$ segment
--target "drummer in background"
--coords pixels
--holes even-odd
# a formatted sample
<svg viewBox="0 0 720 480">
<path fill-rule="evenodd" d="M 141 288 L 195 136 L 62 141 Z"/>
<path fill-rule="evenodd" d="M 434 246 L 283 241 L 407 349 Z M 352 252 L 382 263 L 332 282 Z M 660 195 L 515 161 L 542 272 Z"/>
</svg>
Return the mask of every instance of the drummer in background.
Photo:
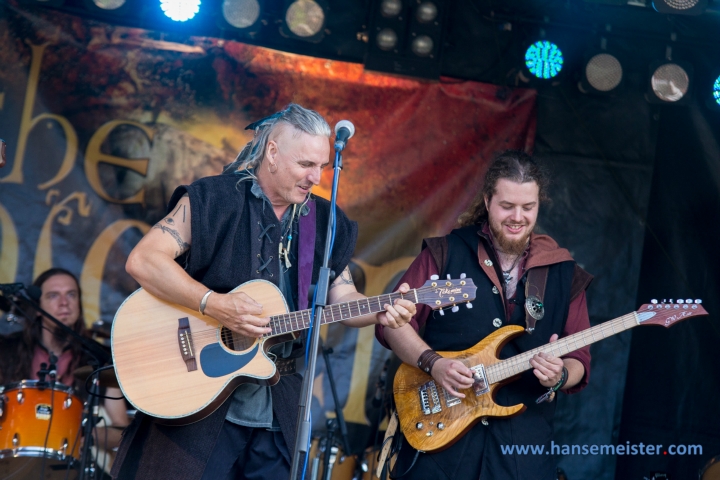
<svg viewBox="0 0 720 480">
<path fill-rule="evenodd" d="M 6 385 L 24 380 L 38 380 L 37 373 L 43 363 L 49 364 L 51 353 L 56 359 L 57 374 L 56 381 L 68 386 L 75 386 L 76 393 L 85 397 L 84 385 L 80 381 L 76 386 L 73 371 L 87 363 L 86 358 L 79 344 L 47 318 L 38 315 L 35 321 L 26 321 L 22 331 L 5 337 L 0 337 L 0 385 Z M 59 268 L 52 268 L 39 275 L 33 284 L 41 289 L 42 293 L 39 302 L 40 307 L 65 325 L 82 335 L 86 334 L 85 324 L 82 312 L 81 291 L 76 277 L 69 271 Z M 113 400 L 103 399 L 103 406 L 107 413 L 108 424 L 114 427 L 126 427 L 129 423 L 126 407 L 124 400 Z M 111 450 L 119 445 L 122 429 L 98 426 L 97 431 L 100 446 L 107 450 Z M 107 388 L 105 394 L 110 397 L 121 397 L 121 391 L 117 388 Z"/>
</svg>

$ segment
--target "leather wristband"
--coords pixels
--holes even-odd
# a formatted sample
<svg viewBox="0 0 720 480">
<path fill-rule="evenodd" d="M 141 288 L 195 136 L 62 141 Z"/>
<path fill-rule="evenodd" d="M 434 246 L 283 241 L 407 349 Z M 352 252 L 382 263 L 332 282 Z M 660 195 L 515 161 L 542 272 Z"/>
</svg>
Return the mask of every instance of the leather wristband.
<svg viewBox="0 0 720 480">
<path fill-rule="evenodd" d="M 211 293 L 215 292 L 211 289 L 205 293 L 200 302 L 199 309 L 199 313 L 203 315 L 207 304 L 208 297 L 209 297 Z"/>
<path fill-rule="evenodd" d="M 430 374 L 435 362 L 443 357 L 431 349 L 426 349 L 419 357 L 417 363 L 418 368 L 427 373 Z"/>
</svg>

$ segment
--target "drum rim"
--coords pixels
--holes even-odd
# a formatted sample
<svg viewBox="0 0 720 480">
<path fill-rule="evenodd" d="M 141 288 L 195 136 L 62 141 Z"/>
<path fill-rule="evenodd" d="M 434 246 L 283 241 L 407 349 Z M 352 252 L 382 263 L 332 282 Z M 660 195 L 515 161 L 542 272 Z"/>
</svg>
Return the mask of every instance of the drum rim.
<svg viewBox="0 0 720 480">
<path fill-rule="evenodd" d="M 43 388 L 50 388 L 50 382 L 41 382 L 38 380 L 22 380 L 22 381 L 10 383 L 0 387 L 0 393 L 5 393 L 13 390 L 33 388 L 34 389 L 39 389 L 39 384 L 43 384 Z M 53 389 L 57 391 L 70 394 L 74 394 L 74 389 L 71 387 L 59 382 L 54 382 Z"/>
<path fill-rule="evenodd" d="M 66 454 L 61 451 L 50 448 L 34 447 L 29 446 L 27 447 L 20 447 L 12 449 L 4 449 L 0 450 L 0 459 L 21 457 L 42 458 L 44 457 L 52 460 L 64 461 L 69 460 L 71 464 L 75 459 L 71 456 Z"/>
</svg>

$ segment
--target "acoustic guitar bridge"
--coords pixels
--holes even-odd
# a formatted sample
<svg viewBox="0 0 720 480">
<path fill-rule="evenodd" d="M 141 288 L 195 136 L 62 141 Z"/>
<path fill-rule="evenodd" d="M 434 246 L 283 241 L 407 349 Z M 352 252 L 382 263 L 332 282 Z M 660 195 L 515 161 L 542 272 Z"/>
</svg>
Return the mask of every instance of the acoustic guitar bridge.
<svg viewBox="0 0 720 480">
<path fill-rule="evenodd" d="M 181 354 L 184 361 L 189 372 L 197 370 L 197 363 L 194 350 L 188 317 L 178 318 L 179 323 L 178 332 L 178 342 Z"/>
</svg>

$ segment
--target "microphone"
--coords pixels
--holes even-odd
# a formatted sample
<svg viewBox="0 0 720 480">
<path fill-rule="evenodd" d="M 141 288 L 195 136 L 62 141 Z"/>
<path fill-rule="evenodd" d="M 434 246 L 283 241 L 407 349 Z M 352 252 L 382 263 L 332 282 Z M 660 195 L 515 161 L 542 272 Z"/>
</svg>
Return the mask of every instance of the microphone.
<svg viewBox="0 0 720 480">
<path fill-rule="evenodd" d="M 4 167 L 6 163 L 6 144 L 4 140 L 0 138 L 0 168 Z"/>
<path fill-rule="evenodd" d="M 335 128 L 336 138 L 334 146 L 335 150 L 342 151 L 346 146 L 348 140 L 354 135 L 355 131 L 355 127 L 350 121 L 346 120 L 341 120 L 336 124 Z"/>
</svg>

